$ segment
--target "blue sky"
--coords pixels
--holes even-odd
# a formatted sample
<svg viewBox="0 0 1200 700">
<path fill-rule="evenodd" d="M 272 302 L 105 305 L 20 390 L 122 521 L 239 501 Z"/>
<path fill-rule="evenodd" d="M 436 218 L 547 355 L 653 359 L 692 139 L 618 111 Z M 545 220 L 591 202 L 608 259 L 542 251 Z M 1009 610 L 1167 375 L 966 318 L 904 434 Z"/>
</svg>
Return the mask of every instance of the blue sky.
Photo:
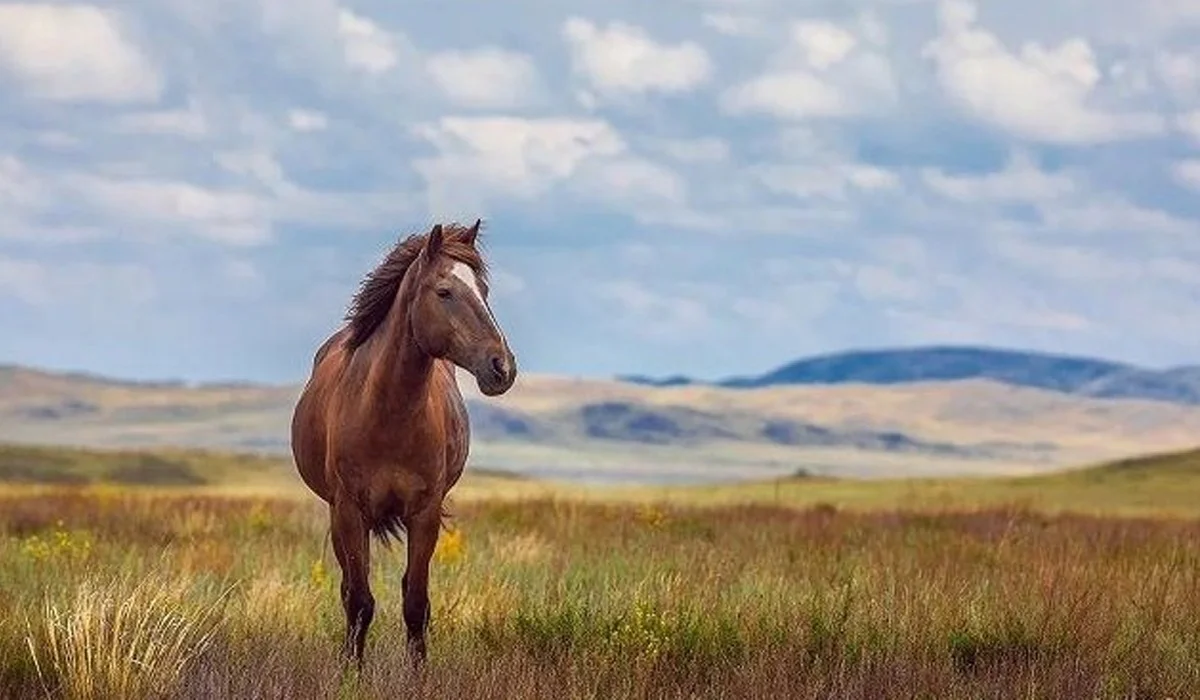
<svg viewBox="0 0 1200 700">
<path fill-rule="evenodd" d="M 1200 362 L 1200 4 L 1189 0 L 1056 0 L 783 2 L 774 0 L 347 2 L 324 0 L 116 0 L 103 4 L 0 4 L 0 361 L 154 378 L 301 380 L 316 347 L 338 324 L 356 284 L 400 234 L 427 228 L 434 219 L 487 220 L 487 250 L 494 266 L 493 305 L 525 370 L 597 376 L 629 372 L 723 376 L 764 370 L 797 356 L 851 347 L 945 343 L 978 343 L 1100 355 L 1154 365 Z"/>
</svg>

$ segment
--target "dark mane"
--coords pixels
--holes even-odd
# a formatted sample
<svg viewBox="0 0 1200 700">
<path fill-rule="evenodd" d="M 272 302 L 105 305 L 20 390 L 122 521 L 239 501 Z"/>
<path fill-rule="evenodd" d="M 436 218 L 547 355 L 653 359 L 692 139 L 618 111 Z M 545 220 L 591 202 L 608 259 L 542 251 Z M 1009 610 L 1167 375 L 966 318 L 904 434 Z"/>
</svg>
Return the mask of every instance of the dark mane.
<svg viewBox="0 0 1200 700">
<path fill-rule="evenodd" d="M 354 297 L 346 316 L 349 332 L 345 340 L 347 347 L 353 350 L 366 342 L 387 317 L 399 288 L 406 274 L 423 250 L 428 233 L 411 234 L 399 241 L 378 266 L 365 277 Z M 465 241 L 468 227 L 454 223 L 443 225 L 443 239 L 442 254 L 471 266 L 482 281 L 486 280 L 487 266 L 476 248 Z"/>
</svg>

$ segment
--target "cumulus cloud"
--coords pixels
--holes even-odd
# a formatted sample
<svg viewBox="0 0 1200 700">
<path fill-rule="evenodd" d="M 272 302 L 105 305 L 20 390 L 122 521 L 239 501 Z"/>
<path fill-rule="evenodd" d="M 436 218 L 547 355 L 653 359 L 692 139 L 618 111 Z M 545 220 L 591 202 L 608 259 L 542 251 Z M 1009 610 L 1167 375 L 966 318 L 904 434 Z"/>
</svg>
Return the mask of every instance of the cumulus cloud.
<svg viewBox="0 0 1200 700">
<path fill-rule="evenodd" d="M 1106 0 L 1044 14 L 1022 0 L 999 15 L 959 1 L 799 8 L 766 0 L 701 2 L 692 18 L 629 5 L 596 15 L 582 5 L 481 9 L 457 28 L 426 6 L 308 0 L 120 2 L 94 6 L 72 3 L 1 4 L 0 48 L 0 305 L 24 345 L 0 338 L 0 354 L 74 347 L 66 331 L 36 321 L 65 297 L 107 298 L 106 284 L 135 305 L 124 321 L 152 328 L 164 372 L 216 372 L 207 355 L 227 357 L 223 372 L 292 378 L 309 363 L 312 338 L 336 322 L 355 283 L 395 236 L 441 218 L 490 220 L 497 292 L 514 316 L 512 336 L 536 370 L 731 373 L 806 351 L 849 345 L 958 339 L 1107 348 L 1130 356 L 1193 357 L 1196 342 L 1177 332 L 1188 316 L 1200 258 L 1195 203 L 1200 135 L 1192 2 L 1132 4 Z M 699 337 L 744 339 L 744 366 L 731 367 L 720 343 L 696 343 Z M 184 274 L 202 274 L 212 285 L 164 285 Z M 1121 295 L 1098 295 L 1101 280 L 1121 287 Z M 100 321 L 88 330 L 118 347 Z M 62 357 L 86 365 L 99 355 L 91 352 Z"/>
<path fill-rule="evenodd" d="M 1096 94 L 1102 78 L 1095 51 L 1086 38 L 1072 37 L 1051 48 L 1036 42 L 1025 42 L 1018 52 L 1012 52 L 993 34 L 977 26 L 977 8 L 967 0 L 942 0 L 938 13 L 940 35 L 926 45 L 923 53 L 934 61 L 937 81 L 953 102 L 977 118 L 1024 139 L 1043 143 L 1084 144 L 1152 136 L 1164 131 L 1163 117 L 1149 112 L 1108 109 L 1096 105 Z"/>
<path fill-rule="evenodd" d="M 435 123 L 419 125 L 415 132 L 436 147 L 440 155 L 416 161 L 416 168 L 432 187 L 478 183 L 518 197 L 534 197 L 556 182 L 571 176 L 584 160 L 592 157 L 617 155 L 628 147 L 616 130 L 606 122 L 594 119 L 487 117 L 456 117 L 443 117 Z"/>
<path fill-rule="evenodd" d="M 791 25 L 787 41 L 772 59 L 770 67 L 757 76 L 727 89 L 721 96 L 723 108 L 731 114 L 757 113 L 784 119 L 831 118 L 853 116 L 883 110 L 894 104 L 897 97 L 895 79 L 887 60 L 871 42 L 880 40 L 876 35 L 866 41 L 852 30 L 827 20 L 800 20 Z"/>
<path fill-rule="evenodd" d="M 343 8 L 339 11 L 337 21 L 337 31 L 343 43 L 344 59 L 349 66 L 372 75 L 380 74 L 390 70 L 396 66 L 398 59 L 396 42 L 390 33 L 368 18 Z"/>
<path fill-rule="evenodd" d="M 294 130 L 298 132 L 313 132 L 322 131 L 328 127 L 328 119 L 327 115 L 320 111 L 305 109 L 293 109 L 288 112 L 287 117 L 289 126 Z"/>
<path fill-rule="evenodd" d="M 923 169 L 920 174 L 923 184 L 943 199 L 955 202 L 968 212 L 990 211 L 987 217 L 993 228 L 1025 230 L 1039 229 L 1053 235 L 1080 233 L 1114 233 L 1122 236 L 1135 234 L 1148 244 L 1150 235 L 1179 236 L 1194 228 L 1194 223 L 1167 211 L 1151 208 L 1133 201 L 1125 193 L 1108 191 L 1089 182 L 1077 171 L 1047 171 L 1034 162 L 1026 151 L 1016 151 L 1001 170 L 971 174 L 952 174 L 936 169 Z M 1038 215 L 1038 222 L 1022 220 L 1015 226 L 1002 226 L 1009 222 L 1002 208 L 1010 204 L 1027 204 Z"/>
<path fill-rule="evenodd" d="M 603 27 L 583 18 L 573 17 L 563 22 L 562 33 L 569 46 L 574 70 L 600 92 L 609 94 L 624 93 L 642 94 L 654 92 L 678 93 L 692 90 L 709 80 L 713 71 L 712 62 L 704 48 L 695 42 L 662 43 L 655 41 L 644 28 L 623 22 L 613 22 Z"/>
<path fill-rule="evenodd" d="M 1042 170 L 1026 151 L 1019 151 L 1010 158 L 1003 170 L 979 175 L 960 175 L 950 174 L 938 169 L 922 169 L 921 176 L 924 184 L 939 195 L 956 201 L 970 203 L 1025 202 L 1043 202 L 1056 200 L 1081 192 L 1081 186 L 1072 175 L 1065 173 L 1052 173 Z"/>
<path fill-rule="evenodd" d="M 522 53 L 490 47 L 468 51 L 449 51 L 434 53 L 428 60 L 428 68 L 439 88 L 457 104 L 467 107 L 508 109 L 520 106 L 530 100 L 536 92 L 538 80 L 537 70 L 531 57 Z"/>
<path fill-rule="evenodd" d="M 150 58 L 126 35 L 115 12 L 90 5 L 15 4 L 0 4 L 0 67 L 29 94 L 37 98 L 66 102 L 139 103 L 157 101 L 164 88 L 165 81 Z"/>
<path fill-rule="evenodd" d="M 798 21 L 793 28 L 793 35 L 796 46 L 803 53 L 806 63 L 816 70 L 824 70 L 844 60 L 858 44 L 857 38 L 847 30 L 829 21 L 817 20 Z"/>
<path fill-rule="evenodd" d="M 164 232 L 182 226 L 205 238 L 232 245 L 256 245 L 270 238 L 270 228 L 266 206 L 261 199 L 244 191 L 209 188 L 186 182 L 137 178 L 108 178 L 89 175 L 77 175 L 66 179 L 67 188 L 94 210 L 95 214 L 109 220 L 117 220 L 148 225 L 154 230 Z"/>
</svg>

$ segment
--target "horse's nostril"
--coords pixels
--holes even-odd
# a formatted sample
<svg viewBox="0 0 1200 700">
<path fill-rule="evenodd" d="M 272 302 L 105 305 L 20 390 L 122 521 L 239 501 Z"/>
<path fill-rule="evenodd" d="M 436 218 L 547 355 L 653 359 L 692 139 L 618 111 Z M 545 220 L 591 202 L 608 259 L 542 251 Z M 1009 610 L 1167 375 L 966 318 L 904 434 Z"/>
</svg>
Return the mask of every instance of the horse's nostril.
<svg viewBox="0 0 1200 700">
<path fill-rule="evenodd" d="M 491 359 L 491 365 L 494 372 L 498 377 L 504 377 L 506 374 L 506 365 L 503 359 L 498 356 L 496 356 Z"/>
</svg>

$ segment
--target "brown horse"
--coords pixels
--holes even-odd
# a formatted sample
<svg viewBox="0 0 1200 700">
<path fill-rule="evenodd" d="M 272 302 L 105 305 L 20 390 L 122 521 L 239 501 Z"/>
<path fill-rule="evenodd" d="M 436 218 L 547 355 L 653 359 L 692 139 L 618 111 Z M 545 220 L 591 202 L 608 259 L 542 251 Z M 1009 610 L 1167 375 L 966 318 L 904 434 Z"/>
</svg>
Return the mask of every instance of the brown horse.
<svg viewBox="0 0 1200 700">
<path fill-rule="evenodd" d="M 467 412 L 455 378 L 455 364 L 473 374 L 483 395 L 501 395 L 513 385 L 517 372 L 514 357 L 489 307 L 486 266 L 476 246 L 481 221 L 472 226 L 436 225 L 426 234 L 413 234 L 400 241 L 373 272 L 365 278 L 351 305 L 345 326 L 325 341 L 315 355 L 311 375 L 295 409 L 292 424 L 292 450 L 300 476 L 312 491 L 329 504 L 333 546 L 342 575 L 341 596 L 346 618 L 345 654 L 361 666 L 367 632 L 374 615 L 374 598 L 369 587 L 371 533 L 383 543 L 406 534 L 407 564 L 401 583 L 408 647 L 417 663 L 425 658 L 430 609 L 428 595 L 429 568 L 444 514 L 444 499 L 461 475 L 467 458 L 470 438 Z"/>
</svg>

